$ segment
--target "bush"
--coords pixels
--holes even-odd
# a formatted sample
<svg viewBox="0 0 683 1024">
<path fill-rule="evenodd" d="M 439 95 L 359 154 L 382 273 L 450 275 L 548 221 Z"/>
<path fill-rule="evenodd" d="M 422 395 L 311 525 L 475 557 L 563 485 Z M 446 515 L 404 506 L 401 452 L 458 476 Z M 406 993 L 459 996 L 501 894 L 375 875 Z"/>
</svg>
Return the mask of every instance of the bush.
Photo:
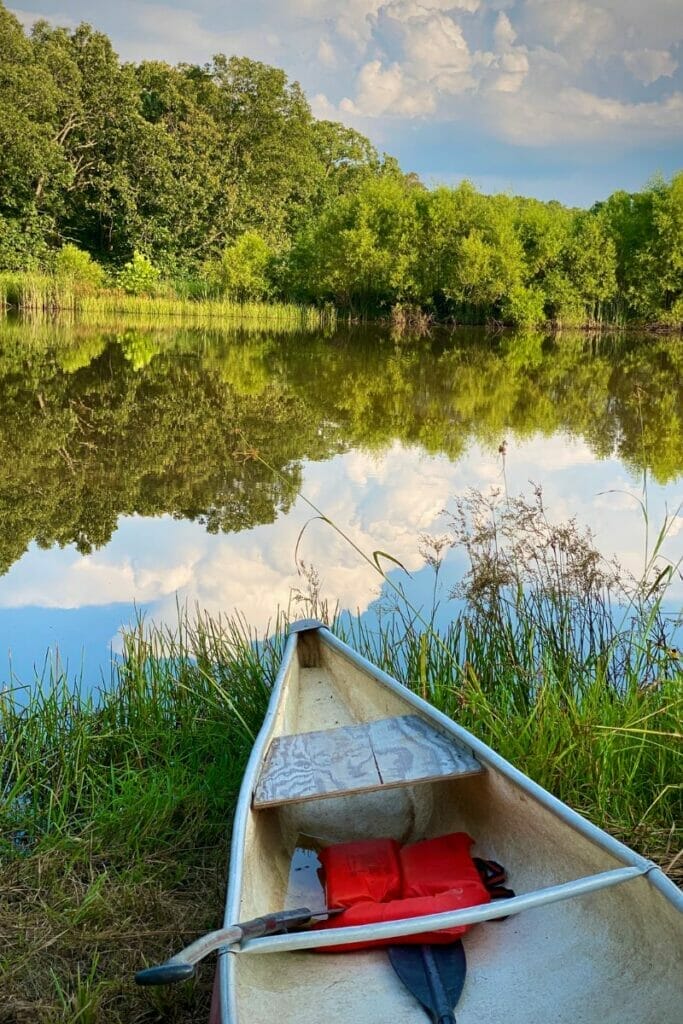
<svg viewBox="0 0 683 1024">
<path fill-rule="evenodd" d="M 544 288 L 548 313 L 550 319 L 565 326 L 580 325 L 587 321 L 587 313 L 585 307 L 577 290 L 567 275 L 560 270 L 554 269 L 546 277 Z"/>
<path fill-rule="evenodd" d="M 132 261 L 128 262 L 118 274 L 118 282 L 120 286 L 128 295 L 153 295 L 157 293 L 160 276 L 160 272 L 145 255 L 136 250 L 133 255 Z"/>
<path fill-rule="evenodd" d="M 502 311 L 505 320 L 517 326 L 530 327 L 544 322 L 545 318 L 543 293 L 539 289 L 532 286 L 514 285 L 503 300 Z"/>
<path fill-rule="evenodd" d="M 102 287 L 105 277 L 104 269 L 87 253 L 71 243 L 67 243 L 56 254 L 54 260 L 54 271 L 57 278 L 63 281 L 68 281 L 80 291 L 92 291 Z"/>
<path fill-rule="evenodd" d="M 238 301 L 267 298 L 271 290 L 269 270 L 273 257 L 272 251 L 267 243 L 257 232 L 247 231 L 225 249 L 220 262 L 219 277 L 221 290 L 229 297 Z"/>
</svg>

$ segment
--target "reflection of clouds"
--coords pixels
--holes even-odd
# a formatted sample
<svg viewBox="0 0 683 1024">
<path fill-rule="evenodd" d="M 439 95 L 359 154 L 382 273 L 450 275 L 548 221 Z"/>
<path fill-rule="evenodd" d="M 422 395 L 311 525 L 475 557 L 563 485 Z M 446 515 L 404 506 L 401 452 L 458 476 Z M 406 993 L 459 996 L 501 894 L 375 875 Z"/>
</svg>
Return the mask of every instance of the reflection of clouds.
<svg viewBox="0 0 683 1024">
<path fill-rule="evenodd" d="M 668 533 L 669 538 L 674 539 L 683 529 L 683 514 L 678 514 L 673 519 L 670 527 Z"/>
<path fill-rule="evenodd" d="M 508 443 L 504 478 L 498 452 L 473 445 L 457 464 L 394 444 L 381 456 L 355 451 L 323 463 L 306 463 L 303 490 L 370 557 L 375 550 L 386 551 L 414 573 L 422 564 L 418 551 L 419 534 L 444 532 L 442 512 L 454 496 L 472 488 L 486 491 L 507 484 L 510 494 L 531 493 L 530 480 L 542 485 L 549 516 L 554 520 L 575 516 L 579 524 L 590 526 L 604 555 L 616 554 L 633 573 L 642 571 L 645 527 L 639 504 L 626 494 L 641 495 L 616 459 L 597 463 L 583 441 L 558 436 Z M 297 575 L 294 557 L 301 529 L 315 514 L 300 499 L 290 513 L 271 524 L 233 535 L 209 535 L 200 525 L 166 516 L 155 519 L 124 518 L 108 547 L 83 558 L 72 549 L 41 551 L 34 545 L 0 583 L 0 607 L 33 605 L 68 609 L 124 602 L 152 605 L 148 617 L 158 621 L 175 622 L 177 601 L 197 604 L 213 613 L 241 611 L 252 626 L 262 630 L 279 607 L 289 607 L 293 589 L 305 590 L 305 581 Z M 300 541 L 297 557 L 318 568 L 324 596 L 346 608 L 364 611 L 377 595 L 380 578 L 330 526 L 318 520 L 309 523 Z M 649 494 L 650 535 L 655 537 L 665 513 L 665 502 L 673 512 L 682 498 L 679 488 L 651 486 Z M 676 536 L 683 528 L 683 517 L 678 516 L 665 547 L 670 558 L 678 557 Z M 448 558 L 453 567 L 461 560 Z"/>
</svg>

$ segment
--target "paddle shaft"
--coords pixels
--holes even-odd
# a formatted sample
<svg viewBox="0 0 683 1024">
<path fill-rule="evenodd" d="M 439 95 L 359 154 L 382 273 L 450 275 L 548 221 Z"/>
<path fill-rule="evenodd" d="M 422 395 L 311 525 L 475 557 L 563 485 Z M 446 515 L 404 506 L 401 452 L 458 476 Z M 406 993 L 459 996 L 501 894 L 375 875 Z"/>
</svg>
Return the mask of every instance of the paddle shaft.
<svg viewBox="0 0 683 1024">
<path fill-rule="evenodd" d="M 300 908 L 293 910 L 277 912 L 208 933 L 201 937 L 164 963 L 144 969 L 136 973 L 135 980 L 138 985 L 153 986 L 171 984 L 187 980 L 194 976 L 197 963 L 213 951 L 223 946 L 228 946 L 248 938 L 255 938 L 285 930 L 310 924 L 313 917 L 328 916 L 336 911 L 325 911 L 316 913 L 307 908 Z"/>
</svg>

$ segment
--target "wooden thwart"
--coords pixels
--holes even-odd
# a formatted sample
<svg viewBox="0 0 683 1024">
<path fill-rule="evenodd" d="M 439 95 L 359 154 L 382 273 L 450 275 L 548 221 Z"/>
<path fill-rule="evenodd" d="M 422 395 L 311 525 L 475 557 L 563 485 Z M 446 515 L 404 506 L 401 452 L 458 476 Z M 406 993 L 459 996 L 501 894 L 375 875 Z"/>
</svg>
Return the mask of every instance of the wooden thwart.
<svg viewBox="0 0 683 1024">
<path fill-rule="evenodd" d="M 478 773 L 483 769 L 469 750 L 454 739 L 440 732 L 418 715 L 405 715 L 344 727 L 279 737 L 271 743 L 254 793 L 253 806 L 257 808 L 392 787 Z"/>
</svg>

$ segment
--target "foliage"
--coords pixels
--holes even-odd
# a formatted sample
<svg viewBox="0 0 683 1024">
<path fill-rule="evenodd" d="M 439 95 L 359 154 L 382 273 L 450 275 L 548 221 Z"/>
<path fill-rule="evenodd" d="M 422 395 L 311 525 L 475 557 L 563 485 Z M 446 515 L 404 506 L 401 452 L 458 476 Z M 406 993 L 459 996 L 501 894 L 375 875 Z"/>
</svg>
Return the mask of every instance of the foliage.
<svg viewBox="0 0 683 1024">
<path fill-rule="evenodd" d="M 501 306 L 504 319 L 508 322 L 520 327 L 533 327 L 543 323 L 545 319 L 545 297 L 543 291 L 537 286 L 514 285 L 504 297 Z"/>
<path fill-rule="evenodd" d="M 93 260 L 90 254 L 80 249 L 71 243 L 67 243 L 55 254 L 54 265 L 55 276 L 60 279 L 69 281 L 83 291 L 89 291 L 96 290 L 102 286 L 105 279 L 105 270 Z"/>
<path fill-rule="evenodd" d="M 217 279 L 220 292 L 237 301 L 244 301 L 267 298 L 272 289 L 269 271 L 273 261 L 273 253 L 265 240 L 256 231 L 247 231 L 224 249 L 218 268 Z"/>
<path fill-rule="evenodd" d="M 119 286 L 128 294 L 137 296 L 144 295 L 152 295 L 156 292 L 160 276 L 160 272 L 145 255 L 135 250 L 132 260 L 124 265 L 117 278 Z"/>
<path fill-rule="evenodd" d="M 397 300 L 410 296 L 414 290 L 411 272 L 411 249 L 414 238 L 415 220 L 414 188 L 404 178 L 390 171 L 377 177 L 367 177 L 355 191 L 326 207 L 322 214 L 297 236 L 291 258 L 292 274 L 303 296 L 332 301 L 360 312 L 389 308 Z"/>
</svg>

